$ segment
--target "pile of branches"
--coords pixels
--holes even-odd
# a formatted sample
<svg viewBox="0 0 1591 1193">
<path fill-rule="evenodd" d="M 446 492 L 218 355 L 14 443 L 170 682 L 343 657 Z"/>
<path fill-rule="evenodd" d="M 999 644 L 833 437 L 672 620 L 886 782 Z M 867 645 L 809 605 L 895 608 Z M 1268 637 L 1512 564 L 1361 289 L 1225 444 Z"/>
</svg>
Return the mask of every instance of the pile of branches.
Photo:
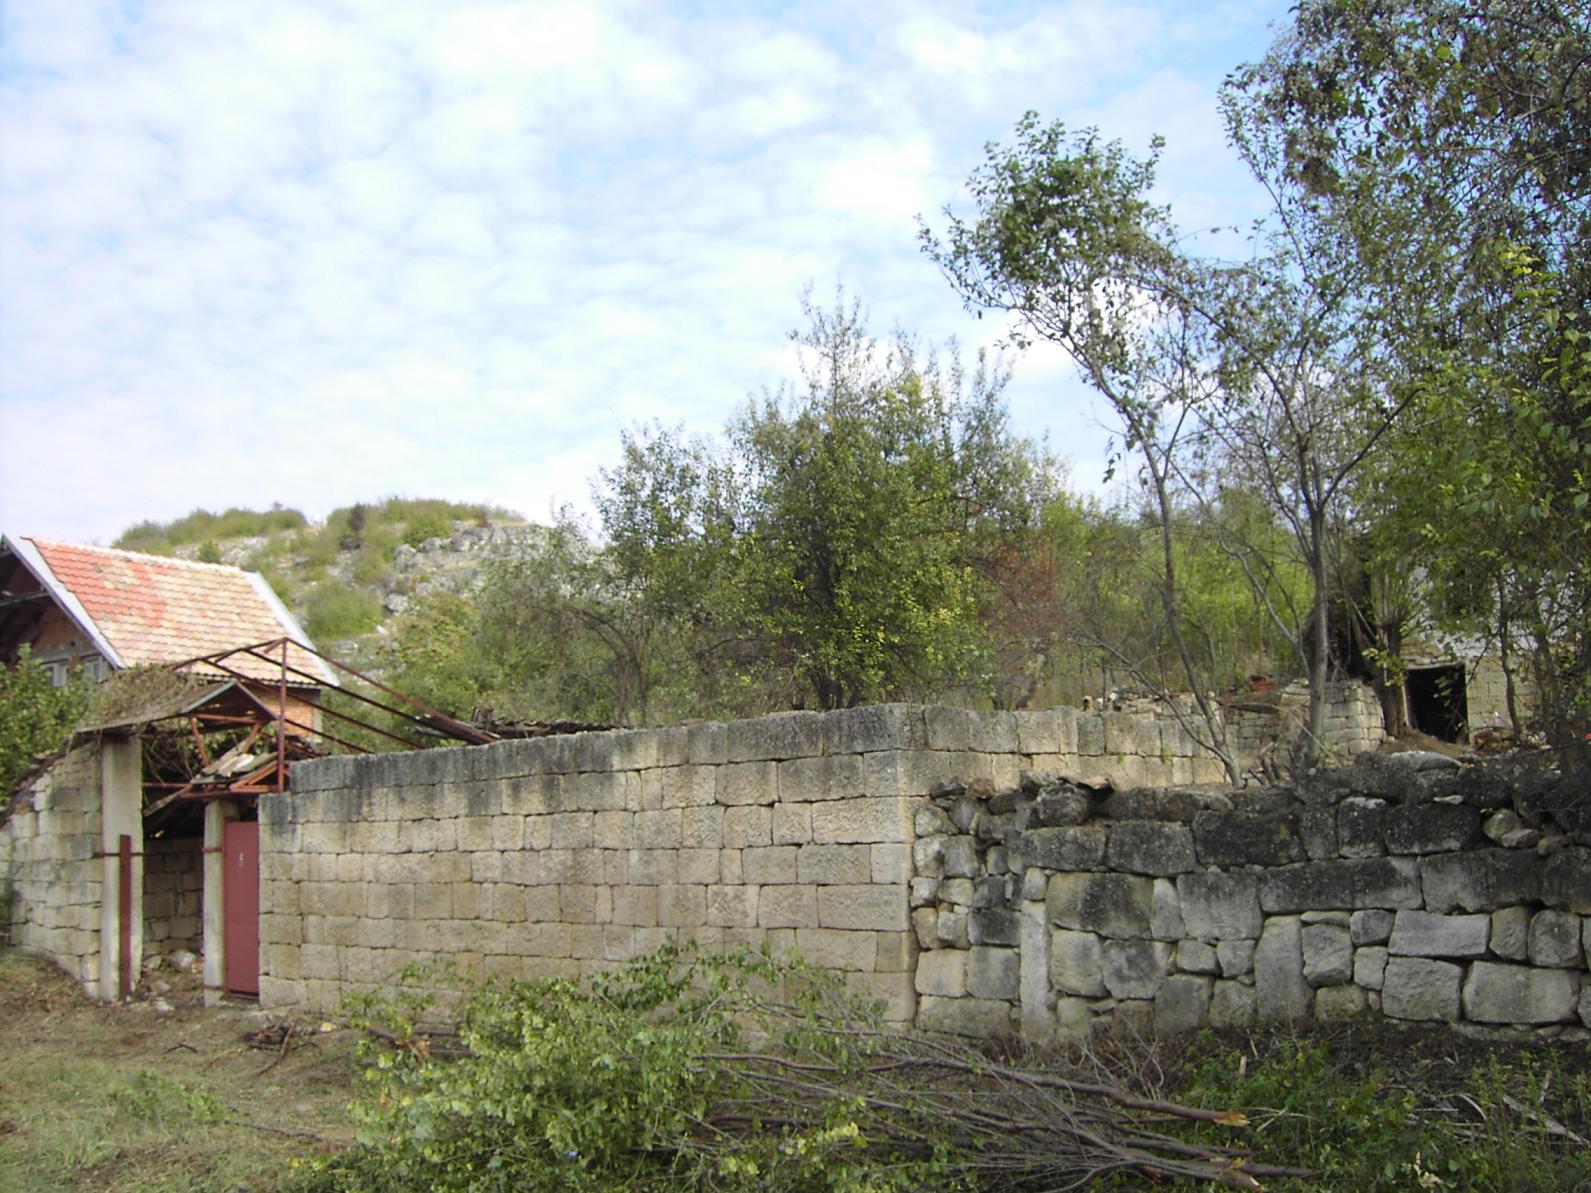
<svg viewBox="0 0 1591 1193">
<path fill-rule="evenodd" d="M 351 1005 L 351 1023 L 365 1031 L 376 1080 L 373 1098 L 356 1111 L 365 1145 L 323 1163 L 324 1189 L 498 1188 L 464 1179 L 486 1164 L 504 1189 L 898 1190 L 931 1188 L 1032 1193 L 1079 1188 L 1118 1173 L 1154 1181 L 1178 1178 L 1238 1189 L 1261 1189 L 1266 1178 L 1309 1173 L 1264 1163 L 1240 1145 L 1247 1118 L 1234 1110 L 1180 1105 L 1120 1082 L 1084 1052 L 998 1056 L 986 1045 L 886 1028 L 875 1006 L 860 1005 L 831 975 L 763 953 L 707 954 L 674 944 L 585 985 L 562 981 L 507 983 L 448 1000 L 463 1011 L 453 1026 L 419 1026 L 429 1002 L 413 988 L 395 1001 L 364 997 Z M 1193 1142 L 1200 1124 L 1216 1143 Z"/>
</svg>

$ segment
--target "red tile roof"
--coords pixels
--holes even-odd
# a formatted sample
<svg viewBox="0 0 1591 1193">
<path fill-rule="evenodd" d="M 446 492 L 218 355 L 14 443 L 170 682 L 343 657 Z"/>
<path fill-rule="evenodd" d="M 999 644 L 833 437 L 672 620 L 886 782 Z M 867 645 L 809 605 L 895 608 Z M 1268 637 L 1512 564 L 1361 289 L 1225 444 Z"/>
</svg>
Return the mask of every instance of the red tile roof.
<svg viewBox="0 0 1591 1193">
<path fill-rule="evenodd" d="M 28 538 L 61 587 L 74 596 L 97 630 L 128 666 L 171 663 L 285 637 L 308 641 L 297 624 L 260 577 L 234 567 Z M 257 658 L 240 654 L 227 660 L 226 665 L 252 678 L 277 679 L 280 670 Z M 289 665 L 332 681 L 326 666 L 299 647 L 289 647 Z M 289 682 L 311 682 L 289 674 Z"/>
</svg>

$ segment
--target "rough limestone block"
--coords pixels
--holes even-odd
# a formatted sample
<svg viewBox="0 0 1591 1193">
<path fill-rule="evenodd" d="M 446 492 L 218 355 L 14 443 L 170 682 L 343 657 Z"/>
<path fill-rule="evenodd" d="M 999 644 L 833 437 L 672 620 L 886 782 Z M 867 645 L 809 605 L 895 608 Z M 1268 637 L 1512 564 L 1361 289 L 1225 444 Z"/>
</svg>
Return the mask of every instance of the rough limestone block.
<svg viewBox="0 0 1591 1193">
<path fill-rule="evenodd" d="M 1061 716 L 1057 710 L 1024 710 L 1014 713 L 1019 752 L 1026 755 L 1059 754 L 1067 750 Z"/>
<path fill-rule="evenodd" d="M 677 881 L 683 883 L 698 883 L 739 882 L 743 880 L 743 875 L 738 868 L 742 851 L 707 848 L 693 848 L 679 850 L 677 868 Z"/>
<path fill-rule="evenodd" d="M 904 892 L 897 889 L 867 884 L 821 886 L 817 888 L 818 926 L 829 928 L 907 931 L 910 925 Z"/>
<path fill-rule="evenodd" d="M 942 873 L 948 878 L 971 878 L 981 875 L 983 867 L 978 856 L 976 839 L 969 835 L 957 835 L 944 838 L 941 843 Z"/>
<path fill-rule="evenodd" d="M 1103 943 L 1100 937 L 1092 933 L 1063 930 L 1055 930 L 1051 935 L 1049 970 L 1049 980 L 1054 989 L 1065 994 L 1094 998 L 1106 995 L 1103 974 Z"/>
<path fill-rule="evenodd" d="M 722 824 L 722 839 L 724 848 L 739 848 L 771 845 L 771 813 L 769 807 L 757 805 L 742 805 L 726 808 Z"/>
<path fill-rule="evenodd" d="M 934 748 L 929 740 L 925 719 L 927 713 L 946 710 L 926 709 L 919 705 L 894 703 L 866 706 L 825 714 L 822 719 L 824 747 L 811 753 L 854 754 L 890 750 Z"/>
<path fill-rule="evenodd" d="M 1010 1033 L 1014 1010 L 1010 1002 L 969 998 L 944 998 L 924 995 L 919 999 L 916 1022 L 919 1030 L 984 1039 L 1001 1037 Z"/>
<path fill-rule="evenodd" d="M 946 947 L 965 949 L 971 947 L 970 930 L 967 911 L 960 908 L 940 906 L 936 930 L 939 944 Z"/>
<path fill-rule="evenodd" d="M 1313 988 L 1336 986 L 1349 982 L 1352 975 L 1353 953 L 1350 931 L 1347 925 L 1325 922 L 1310 923 L 1304 922 L 1301 933 L 1305 981 Z"/>
<path fill-rule="evenodd" d="M 1490 917 L 1485 915 L 1438 915 L 1408 909 L 1398 911 L 1390 939 L 1389 952 L 1394 956 L 1410 956 L 1467 958 L 1485 956 L 1490 929 Z"/>
<path fill-rule="evenodd" d="M 1297 865 L 1284 866 L 1261 875 L 1259 895 L 1261 906 L 1266 913 L 1293 913 L 1319 909 L 1349 908 L 1353 906 L 1352 873 L 1347 862 L 1310 862 Z"/>
<path fill-rule="evenodd" d="M 1221 971 L 1215 947 L 1202 941 L 1194 940 L 1182 940 L 1176 944 L 1176 967 L 1180 972 L 1199 974 L 1215 974 Z"/>
<path fill-rule="evenodd" d="M 1451 853 L 1467 849 L 1481 840 L 1480 814 L 1474 809 L 1462 804 L 1419 804 L 1387 808 L 1383 815 L 1383 835 L 1388 851 L 1395 854 L 1418 854 Z"/>
<path fill-rule="evenodd" d="M 818 927 L 819 921 L 816 886 L 798 885 L 765 886 L 759 894 L 758 925 L 764 928 L 787 928 Z"/>
<path fill-rule="evenodd" d="M 798 881 L 798 848 L 794 846 L 768 846 L 747 848 L 741 851 L 743 881 L 754 885 L 794 883 Z"/>
<path fill-rule="evenodd" d="M 1181 875 L 1177 880 L 1177 890 L 1180 898 L 1182 919 L 1187 935 L 1206 940 L 1253 939 L 1259 937 L 1263 919 L 1258 894 L 1258 883 L 1252 875 L 1210 872 Z"/>
<path fill-rule="evenodd" d="M 975 998 L 1015 1000 L 1019 997 L 1020 951 L 1015 948 L 976 946 L 963 955 L 967 956 L 966 979 L 967 992 Z"/>
<path fill-rule="evenodd" d="M 745 885 L 708 885 L 706 889 L 706 920 L 707 925 L 730 927 L 751 927 L 757 925 L 758 887 Z"/>
<path fill-rule="evenodd" d="M 1054 926 L 1090 931 L 1117 938 L 1141 938 L 1150 936 L 1154 883 L 1150 878 L 1106 873 L 1064 873 L 1051 876 L 1046 902 L 1050 921 Z"/>
<path fill-rule="evenodd" d="M 1377 945 L 1361 947 L 1355 950 L 1353 979 L 1355 984 L 1366 989 L 1378 991 L 1382 989 L 1385 970 L 1389 955 L 1386 947 Z"/>
<path fill-rule="evenodd" d="M 1016 946 L 1020 944 L 1022 919 L 1020 910 L 1012 908 L 975 909 L 967 914 L 968 940 L 973 945 L 989 945 Z"/>
<path fill-rule="evenodd" d="M 1559 850 L 1547 859 L 1540 869 L 1540 899 L 1551 907 L 1584 915 L 1591 914 L 1591 850 L 1577 845 Z M 1525 853 L 1524 857 L 1531 858 L 1533 854 Z"/>
<path fill-rule="evenodd" d="M 928 878 L 937 878 L 943 874 L 944 846 L 948 836 L 938 834 L 918 838 L 912 844 L 913 869 L 917 876 Z"/>
<path fill-rule="evenodd" d="M 728 806 L 753 805 L 771 805 L 778 801 L 777 763 L 769 761 L 731 763 L 716 768 L 714 798 L 717 803 Z"/>
<path fill-rule="evenodd" d="M 914 980 L 915 989 L 919 994 L 942 998 L 960 998 L 967 993 L 967 959 L 970 952 L 953 949 L 939 949 L 924 952 L 919 955 Z"/>
<path fill-rule="evenodd" d="M 1366 991 L 1355 985 L 1337 985 L 1319 989 L 1315 996 L 1315 1017 L 1321 1021 L 1332 1021 L 1356 1017 L 1366 1012 L 1368 1005 Z"/>
<path fill-rule="evenodd" d="M 1152 896 L 1150 932 L 1151 937 L 1158 940 L 1177 941 L 1187 935 L 1181 909 L 1181 900 L 1175 883 L 1168 878 L 1155 878 Z"/>
<path fill-rule="evenodd" d="M 1011 846 L 1011 864 L 1018 870 L 1034 867 L 1058 871 L 1088 870 L 1098 867 L 1105 857 L 1110 827 L 1103 824 L 1033 828 L 1021 834 Z"/>
<path fill-rule="evenodd" d="M 805 802 L 860 797 L 866 794 L 862 757 L 858 754 L 793 759 L 777 763 L 777 788 L 779 802 Z"/>
<path fill-rule="evenodd" d="M 1489 950 L 1495 956 L 1502 959 L 1522 962 L 1528 959 L 1529 951 L 1529 932 L 1533 913 L 1526 907 L 1514 907 L 1501 909 L 1492 913 L 1489 940 Z"/>
<path fill-rule="evenodd" d="M 1141 940 L 1107 940 L 1102 944 L 1103 981 L 1111 997 L 1119 999 L 1152 999 L 1169 972 L 1173 948 L 1165 942 Z"/>
<path fill-rule="evenodd" d="M 1102 715 L 1079 713 L 1077 720 L 1077 753 L 1083 757 L 1094 758 L 1105 754 L 1105 729 Z"/>
<path fill-rule="evenodd" d="M 727 760 L 730 764 L 755 761 L 776 760 L 818 756 L 825 752 L 826 718 L 824 714 L 812 712 L 789 712 L 752 719 L 729 722 L 725 725 Z"/>
<path fill-rule="evenodd" d="M 938 898 L 940 902 L 968 908 L 973 904 L 978 888 L 971 878 L 950 877 L 939 880 Z"/>
<path fill-rule="evenodd" d="M 798 878 L 781 880 L 817 884 L 863 884 L 871 881 L 871 845 L 826 845 L 812 844 L 790 852 L 797 853 Z"/>
<path fill-rule="evenodd" d="M 1527 1024 L 1571 1022 L 1577 1018 L 1578 988 L 1576 978 L 1565 970 L 1535 968 L 1480 961 L 1473 964 L 1463 987 L 1463 1008 L 1466 1017 L 1477 1022 Z"/>
<path fill-rule="evenodd" d="M 1419 958 L 1394 956 L 1388 958 L 1382 985 L 1382 1012 L 1389 1017 L 1410 1020 L 1455 1022 L 1460 1016 L 1460 989 L 1464 974 L 1463 967 L 1449 962 Z"/>
<path fill-rule="evenodd" d="M 1494 849 L 1485 849 L 1446 855 L 1427 856 L 1420 860 L 1420 871 L 1425 909 L 1437 914 L 1459 909 L 1466 911 L 1490 911 L 1509 906 L 1540 901 L 1542 891 L 1542 869 L 1537 857 L 1531 852 Z"/>
<path fill-rule="evenodd" d="M 911 913 L 911 923 L 921 949 L 928 950 L 937 946 L 938 909 L 929 906 L 914 908 Z"/>
<path fill-rule="evenodd" d="M 1154 995 L 1153 1023 L 1155 1035 L 1163 1037 L 1194 1030 L 1206 1024 L 1212 997 L 1214 981 L 1211 977 L 1177 974 L 1166 978 Z"/>
<path fill-rule="evenodd" d="M 1387 805 L 1383 800 L 1360 797 L 1352 797 L 1342 801 L 1336 812 L 1337 822 L 1338 850 L 1341 856 L 1356 858 L 1382 856 L 1386 851 L 1384 833 L 1384 821 Z"/>
<path fill-rule="evenodd" d="M 907 801 L 893 798 L 870 798 L 821 802 L 812 806 L 813 841 L 820 844 L 837 843 L 901 843 L 911 840 L 911 806 Z"/>
<path fill-rule="evenodd" d="M 811 814 L 810 805 L 801 803 L 792 804 L 781 802 L 772 808 L 771 832 L 774 844 L 804 844 L 812 841 Z"/>
<path fill-rule="evenodd" d="M 1530 922 L 1528 933 L 1528 956 L 1532 965 L 1550 968 L 1583 968 L 1585 957 L 1581 944 L 1582 922 L 1580 917 L 1571 913 L 1547 909 L 1536 913 Z"/>
<path fill-rule="evenodd" d="M 1313 992 L 1303 973 L 1302 924 L 1297 916 L 1273 916 L 1267 918 L 1255 951 L 1254 963 L 1257 1013 L 1262 1021 L 1303 1021 L 1312 1014 Z"/>
<path fill-rule="evenodd" d="M 1019 750 L 1019 740 L 1015 715 L 1009 712 L 999 711 L 973 711 L 969 723 L 969 749 L 974 752 L 994 754 L 1016 754 Z"/>
<path fill-rule="evenodd" d="M 1295 817 L 1278 813 L 1228 812 L 1205 809 L 1194 817 L 1193 832 L 1198 860 L 1203 865 L 1279 865 L 1303 859 L 1304 852 Z"/>
<path fill-rule="evenodd" d="M 1354 911 L 1349 922 L 1353 941 L 1356 946 L 1385 944 L 1390 937 L 1395 921 L 1395 912 L 1386 909 L 1373 908 Z"/>
<path fill-rule="evenodd" d="M 1255 987 L 1233 980 L 1223 980 L 1214 982 L 1208 1013 L 1209 1023 L 1215 1027 L 1249 1027 L 1256 1021 L 1257 1000 Z"/>
<path fill-rule="evenodd" d="M 1220 974 L 1227 978 L 1235 978 L 1252 974 L 1256 944 L 1256 940 L 1222 940 L 1216 946 L 1216 954 Z"/>
<path fill-rule="evenodd" d="M 912 873 L 912 852 L 910 846 L 902 843 L 876 843 L 870 846 L 870 880 L 877 884 L 902 884 L 910 881 Z"/>
<path fill-rule="evenodd" d="M 1149 821 L 1125 821 L 1113 825 L 1105 858 L 1110 868 L 1136 873 L 1160 876 L 1173 876 L 1192 871 L 1196 864 L 1192 831 L 1184 824 Z"/>
</svg>

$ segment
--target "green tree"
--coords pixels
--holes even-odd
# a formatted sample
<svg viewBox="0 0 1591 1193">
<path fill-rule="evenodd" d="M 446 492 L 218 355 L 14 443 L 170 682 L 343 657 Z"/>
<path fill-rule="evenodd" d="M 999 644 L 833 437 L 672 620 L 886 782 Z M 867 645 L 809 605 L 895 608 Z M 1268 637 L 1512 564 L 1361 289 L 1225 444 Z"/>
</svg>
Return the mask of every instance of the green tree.
<svg viewBox="0 0 1591 1193">
<path fill-rule="evenodd" d="M 1416 409 L 1383 476 L 1391 497 L 1381 508 L 1383 549 L 1403 568 L 1421 564 L 1451 622 L 1497 633 L 1504 646 L 1520 630 L 1531 645 L 1539 699 L 1551 737 L 1561 750 L 1583 758 L 1591 715 L 1591 588 L 1583 565 L 1591 550 L 1585 499 L 1591 447 L 1585 392 L 1584 351 L 1591 311 L 1591 90 L 1584 75 L 1591 56 L 1591 9 L 1536 0 L 1308 0 L 1265 59 L 1237 73 L 1228 92 L 1229 108 L 1276 149 L 1283 175 L 1341 235 L 1355 266 L 1367 330 Z"/>
<path fill-rule="evenodd" d="M 840 295 L 831 311 L 802 300 L 810 327 L 792 337 L 802 353 L 804 389 L 786 388 L 751 404 L 729 429 L 731 482 L 725 488 L 734 583 L 721 591 L 725 619 L 758 648 L 759 666 L 798 675 L 818 708 L 831 709 L 904 694 L 938 691 L 959 681 L 989 687 L 988 643 L 981 620 L 1001 535 L 1033 523 L 1048 482 L 1044 463 L 1034 448 L 1010 434 L 1000 396 L 1005 376 L 982 365 L 967 379 L 952 352 L 947 367 L 903 335 L 884 346 L 869 336 L 859 305 Z"/>
<path fill-rule="evenodd" d="M 79 671 L 64 686 L 52 687 L 47 670 L 32 664 L 29 649 L 24 647 L 16 664 L 0 665 L 0 802 L 9 798 L 14 784 L 26 773 L 35 756 L 58 749 L 87 709 L 94 685 Z"/>
</svg>

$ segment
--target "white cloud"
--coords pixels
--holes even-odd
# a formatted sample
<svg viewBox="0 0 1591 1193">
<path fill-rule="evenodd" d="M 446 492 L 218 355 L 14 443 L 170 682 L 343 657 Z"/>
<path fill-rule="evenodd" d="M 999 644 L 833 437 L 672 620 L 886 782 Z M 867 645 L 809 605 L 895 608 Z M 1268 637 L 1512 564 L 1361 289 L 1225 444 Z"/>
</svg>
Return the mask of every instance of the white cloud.
<svg viewBox="0 0 1591 1193">
<path fill-rule="evenodd" d="M 755 390 L 793 374 L 785 332 L 797 322 L 796 292 L 811 279 L 824 296 L 837 276 L 869 303 L 879 332 L 898 322 L 933 339 L 960 332 L 975 346 L 995 324 L 972 321 L 915 246 L 914 214 L 934 212 L 1024 108 L 1095 119 L 1129 141 L 1168 130 L 1167 193 L 1203 218 L 1234 206 L 1229 172 L 1211 166 L 1219 144 L 1211 87 L 1223 68 L 1263 46 L 1254 29 L 1282 8 L 1230 6 L 1201 24 L 1169 0 L 1125 10 L 1105 0 L 981 10 L 889 0 L 863 10 L 828 4 L 726 14 L 644 3 L 402 0 L 151 0 L 139 6 L 64 2 L 9 6 L 0 69 L 0 528 L 106 540 L 134 519 L 278 500 L 315 512 L 394 491 L 493 500 L 542 516 L 563 501 L 585 502 L 587 478 L 612 458 L 622 426 L 650 417 L 711 433 Z M 1019 425 L 1057 427 L 1057 443 L 1093 452 L 1086 397 L 1052 350 L 1022 359 L 1009 396 Z"/>
</svg>

